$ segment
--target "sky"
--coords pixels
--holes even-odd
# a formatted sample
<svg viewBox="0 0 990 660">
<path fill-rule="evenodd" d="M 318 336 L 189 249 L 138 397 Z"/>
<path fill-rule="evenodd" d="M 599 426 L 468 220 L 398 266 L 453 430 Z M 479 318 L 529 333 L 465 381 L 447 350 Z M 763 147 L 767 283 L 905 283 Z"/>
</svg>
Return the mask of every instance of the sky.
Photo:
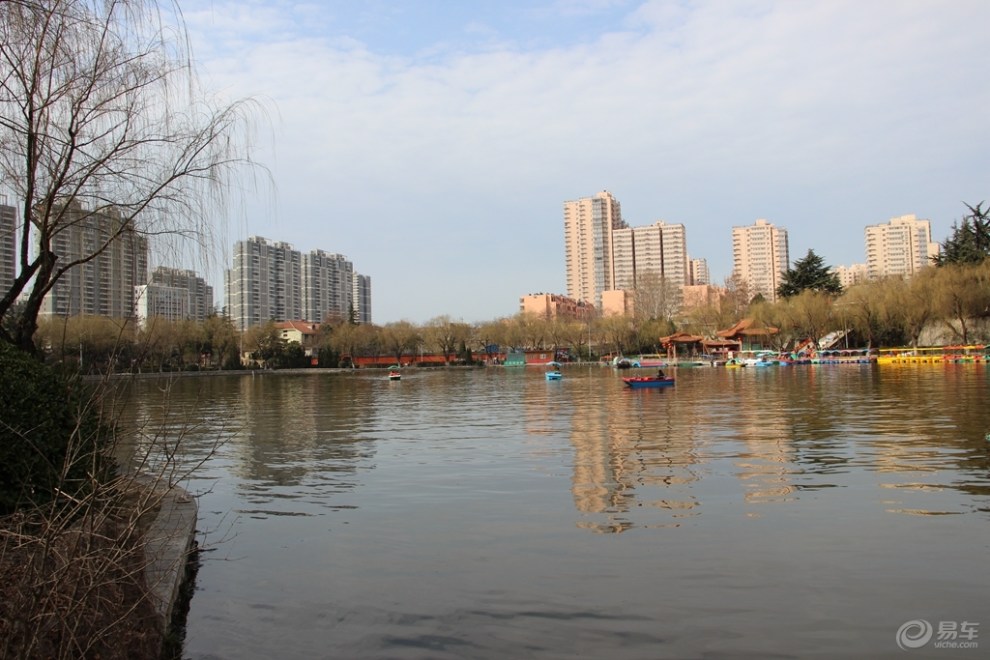
<svg viewBox="0 0 990 660">
<path fill-rule="evenodd" d="M 339 0 L 304 2 L 276 0 L 182 0 L 201 83 L 222 99 L 253 98 L 260 107 L 251 136 L 255 158 L 270 175 L 244 189 L 243 210 L 228 228 L 229 243 L 256 235 L 289 243 L 302 252 L 318 249 L 347 256 L 372 282 L 372 315 L 377 325 L 405 319 L 419 324 L 441 315 L 473 323 L 516 314 L 521 294 L 546 292 L 566 294 L 562 204 L 606 190 L 618 198 L 627 224 L 683 223 L 690 257 L 706 259 L 718 285 L 732 270 L 731 229 L 764 218 L 788 231 L 791 263 L 812 249 L 831 266 L 865 262 L 864 227 L 910 213 L 931 220 L 934 240 L 943 241 L 971 204 L 990 199 L 990 63 L 985 34 L 990 8 L 985 0 L 654 1 L 632 0 Z M 215 277 L 216 296 L 222 301 L 222 279 Z"/>
</svg>

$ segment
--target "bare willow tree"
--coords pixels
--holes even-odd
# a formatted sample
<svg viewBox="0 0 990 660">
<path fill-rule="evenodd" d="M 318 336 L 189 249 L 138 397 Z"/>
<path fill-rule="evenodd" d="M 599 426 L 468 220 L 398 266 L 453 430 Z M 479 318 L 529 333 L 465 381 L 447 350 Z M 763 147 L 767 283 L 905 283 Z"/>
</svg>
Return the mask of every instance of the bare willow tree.
<svg viewBox="0 0 990 660">
<path fill-rule="evenodd" d="M 474 344 L 480 351 L 484 352 L 489 360 L 496 357 L 498 350 L 510 346 L 508 328 L 509 322 L 505 319 L 496 319 L 494 320 L 476 324 L 474 328 Z"/>
<path fill-rule="evenodd" d="M 610 315 L 597 319 L 596 324 L 597 329 L 605 344 L 614 348 L 616 354 L 622 355 L 625 349 L 631 345 L 635 339 L 634 321 L 629 317 L 624 315 Z"/>
<path fill-rule="evenodd" d="M 933 275 L 933 302 L 936 312 L 954 338 L 964 344 L 969 344 L 973 337 L 973 331 L 978 319 L 990 317 L 990 262 L 985 260 L 975 264 L 968 262 L 947 264 L 939 268 Z"/>
<path fill-rule="evenodd" d="M 196 245 L 204 257 L 222 236 L 221 204 L 241 171 L 256 172 L 248 157 L 249 129 L 259 107 L 252 101 L 223 102 L 210 98 L 198 87 L 178 5 L 168 0 L 10 0 L 0 3 L 0 184 L 20 205 L 18 223 L 18 275 L 7 291 L 0 291 L 0 319 L 4 319 L 2 337 L 23 349 L 34 352 L 33 338 L 43 300 L 68 270 L 97 258 L 125 236 L 142 235 L 172 245 Z M 74 257 L 61 252 L 60 242 L 74 226 L 106 218 L 114 219 L 98 241 Z"/>
<path fill-rule="evenodd" d="M 337 351 L 340 355 L 341 360 L 346 360 L 353 367 L 355 363 L 355 358 L 373 345 L 375 330 L 372 326 L 365 324 L 353 324 L 344 322 L 333 327 L 332 331 L 325 337 L 324 346 Z"/>
<path fill-rule="evenodd" d="M 754 293 L 747 282 L 739 273 L 734 272 L 724 280 L 724 286 L 726 293 L 722 298 L 720 308 L 725 319 L 732 323 L 745 317 Z"/>
<path fill-rule="evenodd" d="M 409 352 L 415 352 L 422 343 L 422 337 L 419 328 L 409 321 L 403 320 L 392 322 L 382 326 L 380 332 L 382 347 L 388 354 L 394 356 L 397 364 L 402 365 L 404 355 Z"/>
<path fill-rule="evenodd" d="M 638 277 L 634 293 L 634 311 L 637 319 L 643 321 L 654 319 L 671 320 L 680 310 L 682 303 L 681 288 L 669 279 L 657 273 L 649 272 Z"/>
<path fill-rule="evenodd" d="M 516 336 L 521 340 L 516 342 L 516 346 L 523 346 L 531 349 L 542 350 L 546 348 L 546 342 L 548 334 L 548 325 L 546 319 L 538 314 L 527 312 L 519 312 L 513 319 L 513 326 L 517 334 Z"/>
<path fill-rule="evenodd" d="M 470 324 L 453 320 L 450 316 L 442 315 L 428 320 L 422 330 L 424 341 L 428 348 L 440 352 L 443 356 L 445 365 L 449 365 L 451 356 L 455 354 L 459 345 L 464 344 L 469 340 L 471 332 Z"/>
</svg>

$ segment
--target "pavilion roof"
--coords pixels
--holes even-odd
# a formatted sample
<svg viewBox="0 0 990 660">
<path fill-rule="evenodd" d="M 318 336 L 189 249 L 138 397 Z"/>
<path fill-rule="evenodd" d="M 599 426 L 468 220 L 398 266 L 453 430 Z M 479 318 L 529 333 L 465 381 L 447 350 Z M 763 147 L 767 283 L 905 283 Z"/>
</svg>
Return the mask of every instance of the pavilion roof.
<svg viewBox="0 0 990 660">
<path fill-rule="evenodd" d="M 698 343 L 704 341 L 704 337 L 697 335 L 693 335 L 683 332 L 678 332 L 668 336 L 659 338 L 660 343 L 663 345 L 674 343 Z"/>
<path fill-rule="evenodd" d="M 746 318 L 741 320 L 726 330 L 720 330 L 715 333 L 720 337 L 727 338 L 741 336 L 770 336 L 779 332 L 778 328 L 771 326 L 765 326 L 758 323 L 752 318 Z"/>
</svg>

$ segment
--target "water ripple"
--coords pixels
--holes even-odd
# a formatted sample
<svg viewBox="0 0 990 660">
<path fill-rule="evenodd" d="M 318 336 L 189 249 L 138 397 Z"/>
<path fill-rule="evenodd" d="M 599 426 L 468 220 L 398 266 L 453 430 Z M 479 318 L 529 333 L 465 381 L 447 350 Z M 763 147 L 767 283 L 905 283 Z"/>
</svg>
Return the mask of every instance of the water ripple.
<svg viewBox="0 0 990 660">
<path fill-rule="evenodd" d="M 985 608 L 985 549 L 990 543 L 990 411 L 986 370 L 896 370 L 825 365 L 763 370 L 679 369 L 675 389 L 629 392 L 612 369 L 567 366 L 561 383 L 547 383 L 538 371 L 498 369 L 411 372 L 396 384 L 374 373 L 241 376 L 175 382 L 168 397 L 146 384 L 136 383 L 122 420 L 144 430 L 136 448 L 178 443 L 182 465 L 206 464 L 186 481 L 199 498 L 204 543 L 214 549 L 200 570 L 187 633 L 186 658 L 336 657 L 361 658 L 565 658 L 796 657 L 813 648 L 824 657 L 877 657 L 894 654 L 897 626 L 919 617 L 976 620 Z"/>
</svg>

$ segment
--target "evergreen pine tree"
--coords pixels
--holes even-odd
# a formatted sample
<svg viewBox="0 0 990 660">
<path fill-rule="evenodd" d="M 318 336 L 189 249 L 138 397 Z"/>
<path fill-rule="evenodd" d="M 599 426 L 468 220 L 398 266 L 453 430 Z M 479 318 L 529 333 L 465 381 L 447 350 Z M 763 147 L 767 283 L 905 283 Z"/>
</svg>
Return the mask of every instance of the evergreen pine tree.
<svg viewBox="0 0 990 660">
<path fill-rule="evenodd" d="M 805 257 L 796 261 L 793 268 L 789 269 L 784 273 L 782 281 L 777 290 L 777 295 L 784 298 L 796 295 L 806 290 L 813 290 L 838 295 L 843 291 L 837 275 L 824 264 L 824 260 L 810 249 Z"/>
<path fill-rule="evenodd" d="M 964 216 L 961 224 L 954 224 L 952 234 L 943 244 L 941 253 L 932 259 L 936 266 L 943 266 L 951 264 L 978 264 L 985 260 L 990 254 L 990 209 L 984 210 L 981 202 L 975 206 L 966 205 L 971 214 Z"/>
</svg>

